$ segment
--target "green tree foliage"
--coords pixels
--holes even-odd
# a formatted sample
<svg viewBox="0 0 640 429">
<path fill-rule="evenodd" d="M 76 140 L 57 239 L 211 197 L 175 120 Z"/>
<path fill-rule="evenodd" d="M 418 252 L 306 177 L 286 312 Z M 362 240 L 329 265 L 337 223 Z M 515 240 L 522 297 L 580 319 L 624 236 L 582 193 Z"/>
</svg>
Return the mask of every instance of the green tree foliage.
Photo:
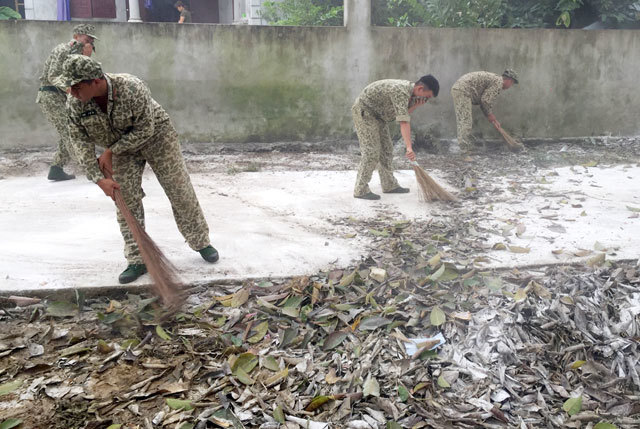
<svg viewBox="0 0 640 429">
<path fill-rule="evenodd" d="M 432 27 L 477 27 L 488 28 L 501 26 L 504 9 L 504 0 L 479 0 L 475 1 L 461 0 L 427 0 L 425 3 L 429 18 L 426 24 Z"/>
<path fill-rule="evenodd" d="M 595 10 L 597 14 L 603 22 L 620 24 L 625 22 L 640 21 L 640 1 L 634 0 L 598 0 L 588 2 Z"/>
<path fill-rule="evenodd" d="M 508 0 L 504 13 L 503 22 L 503 27 L 522 28 L 540 28 L 548 27 L 557 20 L 558 14 L 555 8 L 559 0 L 541 0 L 533 2 L 529 0 Z"/>
<path fill-rule="evenodd" d="M 0 20 L 18 19 L 22 19 L 22 17 L 19 13 L 14 10 L 10 8 L 5 6 L 1 6 L 0 9 Z"/>
<path fill-rule="evenodd" d="M 373 24 L 383 26 L 419 26 L 442 27 L 509 27 L 530 28 L 541 27 L 551 28 L 555 27 L 566 28 L 573 26 L 577 17 L 581 17 L 587 24 L 599 19 L 608 25 L 614 26 L 640 20 L 640 1 L 634 0 L 473 0 L 373 0 Z"/>
<path fill-rule="evenodd" d="M 561 12 L 556 20 L 556 26 L 563 25 L 568 28 L 571 22 L 571 13 L 576 10 L 583 6 L 583 0 L 559 0 L 555 8 L 557 12 Z"/>
<path fill-rule="evenodd" d="M 284 0 L 280 2 L 270 1 L 263 3 L 261 10 L 261 17 L 271 25 L 312 26 L 343 26 L 343 0 Z"/>
<path fill-rule="evenodd" d="M 473 1 L 465 0 L 373 0 L 373 21 L 375 25 L 408 26 L 453 27 L 500 27 L 504 10 L 504 0 L 477 0 Z"/>
<path fill-rule="evenodd" d="M 402 27 L 420 25 L 428 20 L 428 13 L 426 8 L 422 2 L 418 0 L 372 0 L 372 20 L 375 25 L 384 26 L 397 26 Z"/>
<path fill-rule="evenodd" d="M 411 26 L 491 28 L 495 27 L 512 28 L 560 28 L 579 27 L 600 20 L 609 26 L 616 27 L 632 22 L 640 21 L 640 0 L 440 0 L 360 0 L 372 2 L 372 20 L 374 25 L 406 27 Z M 264 2 L 262 9 L 262 17 L 271 25 L 333 25 L 340 26 L 343 22 L 343 0 L 284 0 Z"/>
</svg>

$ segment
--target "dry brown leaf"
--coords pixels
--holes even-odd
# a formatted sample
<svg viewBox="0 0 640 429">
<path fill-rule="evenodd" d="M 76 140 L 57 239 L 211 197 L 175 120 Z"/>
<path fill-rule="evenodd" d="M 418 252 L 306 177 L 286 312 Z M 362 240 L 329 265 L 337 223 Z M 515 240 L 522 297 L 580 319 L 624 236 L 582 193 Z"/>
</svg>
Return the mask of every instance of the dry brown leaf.
<svg viewBox="0 0 640 429">
<path fill-rule="evenodd" d="M 521 253 L 521 254 L 525 253 L 529 253 L 531 249 L 529 248 L 517 246 L 509 246 L 509 251 L 511 251 L 513 253 Z"/>
</svg>

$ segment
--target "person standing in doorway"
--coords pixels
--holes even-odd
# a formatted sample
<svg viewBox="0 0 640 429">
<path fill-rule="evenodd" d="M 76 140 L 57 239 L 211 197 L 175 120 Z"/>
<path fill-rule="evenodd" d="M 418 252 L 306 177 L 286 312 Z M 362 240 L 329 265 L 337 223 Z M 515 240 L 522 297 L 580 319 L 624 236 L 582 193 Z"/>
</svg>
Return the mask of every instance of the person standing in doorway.
<svg viewBox="0 0 640 429">
<path fill-rule="evenodd" d="M 180 0 L 175 3 L 174 7 L 180 12 L 180 17 L 178 23 L 182 24 L 185 23 L 190 23 L 192 22 L 191 13 L 186 7 L 186 5 Z"/>
<path fill-rule="evenodd" d="M 62 72 L 64 61 L 72 54 L 82 54 L 90 57 L 95 48 L 93 43 L 96 39 L 94 26 L 89 24 L 80 24 L 73 28 L 73 39 L 69 42 L 61 43 L 54 48 L 45 62 L 40 79 L 40 85 L 36 101 L 40 106 L 48 122 L 54 126 L 58 135 L 57 148 L 48 175 L 48 179 L 54 181 L 61 181 L 75 179 L 75 175 L 65 173 L 63 167 L 71 160 L 73 152 L 69 140 L 68 121 L 65 108 L 67 97 L 65 90 L 58 81 Z"/>
</svg>

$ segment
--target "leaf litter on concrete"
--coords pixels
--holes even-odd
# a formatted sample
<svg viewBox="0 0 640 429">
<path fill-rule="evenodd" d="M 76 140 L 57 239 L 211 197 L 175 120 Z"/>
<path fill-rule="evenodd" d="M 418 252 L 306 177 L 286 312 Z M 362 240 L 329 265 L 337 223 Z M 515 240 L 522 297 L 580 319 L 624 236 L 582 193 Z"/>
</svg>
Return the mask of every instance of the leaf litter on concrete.
<svg viewBox="0 0 640 429">
<path fill-rule="evenodd" d="M 498 233 L 507 243 L 490 243 L 480 220 L 484 215 L 482 204 L 496 190 L 479 172 L 491 177 L 525 171 L 534 182 L 537 163 L 557 164 L 570 155 L 585 164 L 593 161 L 593 151 L 569 144 L 567 149 L 530 151 L 515 163 L 513 154 L 477 160 L 473 165 L 454 158 L 455 183 L 463 192 L 463 200 L 479 200 L 477 209 L 455 205 L 448 216 L 434 216 L 430 221 L 410 221 L 384 210 L 376 220 L 334 219 L 335 226 L 349 237 L 364 237 L 370 244 L 370 252 L 356 265 L 303 277 L 195 287 L 180 312 L 167 320 L 154 297 L 142 293 L 86 298 L 79 294 L 72 300 L 0 297 L 0 428 L 350 428 L 633 428 L 640 427 L 640 269 L 636 262 L 613 262 L 603 257 L 607 249 L 584 250 L 584 264 L 498 270 L 487 269 L 491 249 L 523 254 L 527 248 L 510 244 L 507 237 L 528 233 L 515 215 Z M 526 191 L 521 182 L 512 182 L 513 193 Z M 562 232 L 549 216 L 549 230 Z"/>
<path fill-rule="evenodd" d="M 640 275 L 636 263 L 606 263 L 600 267 L 562 266 L 525 270 L 487 271 L 474 254 L 483 248 L 469 222 L 455 217 L 426 223 L 382 219 L 354 224 L 353 229 L 372 238 L 372 252 L 356 266 L 311 276 L 192 289 L 187 304 L 170 320 L 163 320 L 155 298 L 142 294 L 84 299 L 80 302 L 4 300 L 0 341 L 0 422 L 22 420 L 22 427 L 106 428 L 116 423 L 125 428 L 201 428 L 214 427 L 253 428 L 381 428 L 512 427 L 631 428 L 640 426 Z"/>
</svg>

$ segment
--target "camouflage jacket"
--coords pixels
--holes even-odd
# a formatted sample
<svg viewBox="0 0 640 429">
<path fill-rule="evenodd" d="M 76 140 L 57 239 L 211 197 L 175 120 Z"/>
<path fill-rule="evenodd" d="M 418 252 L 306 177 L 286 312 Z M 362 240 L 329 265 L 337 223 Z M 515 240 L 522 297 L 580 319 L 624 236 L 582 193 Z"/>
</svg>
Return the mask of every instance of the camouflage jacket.
<svg viewBox="0 0 640 429">
<path fill-rule="evenodd" d="M 457 80 L 451 89 L 461 91 L 471 98 L 472 104 L 477 105 L 479 104 L 483 112 L 487 116 L 492 113 L 492 107 L 495 100 L 502 90 L 503 78 L 499 75 L 493 73 L 482 71 L 478 71 L 465 74 Z"/>
<path fill-rule="evenodd" d="M 412 94 L 414 83 L 404 80 L 387 79 L 374 82 L 365 87 L 356 100 L 354 106 L 359 105 L 367 110 L 380 120 L 386 122 L 390 122 L 394 120 L 398 122 L 409 122 L 410 118 L 408 110 L 410 101 Z"/>
<path fill-rule="evenodd" d="M 136 153 L 148 144 L 152 143 L 156 136 L 164 134 L 173 129 L 168 114 L 151 96 L 150 90 L 142 80 L 130 74 L 105 74 L 108 90 L 107 112 L 105 114 L 93 99 L 85 104 L 73 97 L 68 97 L 67 106 L 71 142 L 81 165 L 86 169 L 88 178 L 96 182 L 104 177 L 99 168 L 95 151 L 95 145 L 111 149 L 115 155 Z"/>
<path fill-rule="evenodd" d="M 72 40 L 71 42 L 65 42 L 58 45 L 54 48 L 45 62 L 43 71 L 40 77 L 41 86 L 56 86 L 58 77 L 62 75 L 62 69 L 64 62 L 70 54 L 79 54 L 82 50 L 82 46 L 80 43 L 76 43 Z M 59 87 L 63 93 L 67 88 Z"/>
</svg>

